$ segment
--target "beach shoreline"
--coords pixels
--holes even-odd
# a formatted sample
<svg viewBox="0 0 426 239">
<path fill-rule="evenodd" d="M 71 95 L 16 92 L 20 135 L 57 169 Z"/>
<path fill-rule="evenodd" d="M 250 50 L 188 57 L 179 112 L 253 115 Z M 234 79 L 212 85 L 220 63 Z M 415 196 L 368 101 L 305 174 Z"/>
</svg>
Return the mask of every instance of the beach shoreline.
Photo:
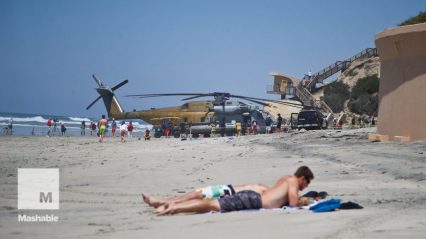
<svg viewBox="0 0 426 239">
<path fill-rule="evenodd" d="M 426 142 L 422 141 L 403 143 L 391 142 L 381 143 L 368 141 L 367 134 L 375 132 L 375 128 L 350 130 L 295 131 L 268 135 L 253 135 L 241 137 L 205 138 L 184 141 L 172 138 L 163 138 L 146 141 L 135 138 L 121 144 L 119 138 L 107 138 L 104 143 L 98 143 L 97 137 L 0 137 L 1 180 L 0 214 L 1 238 L 43 238 L 58 237 L 73 238 L 82 237 L 99 238 L 103 237 L 194 238 L 215 238 L 221 236 L 227 238 L 250 238 L 262 236 L 268 238 L 296 237 L 309 238 L 399 238 L 403 237 L 422 238 L 426 231 L 425 223 L 426 203 L 426 183 L 425 164 Z M 306 191 L 327 191 L 332 198 L 359 203 L 365 209 L 357 210 L 345 210 L 315 214 L 305 210 L 292 212 L 267 210 L 263 211 L 210 214 L 182 215 L 159 217 L 155 216 L 152 209 L 143 204 L 140 193 L 144 192 L 159 197 L 168 197 L 185 193 L 204 186 L 218 184 L 239 184 L 260 182 L 272 186 L 280 176 L 291 174 L 301 165 L 309 165 L 316 177 Z M 60 210 L 17 210 L 17 168 L 60 168 Z M 55 214 L 60 218 L 58 223 L 17 222 L 19 213 Z"/>
</svg>

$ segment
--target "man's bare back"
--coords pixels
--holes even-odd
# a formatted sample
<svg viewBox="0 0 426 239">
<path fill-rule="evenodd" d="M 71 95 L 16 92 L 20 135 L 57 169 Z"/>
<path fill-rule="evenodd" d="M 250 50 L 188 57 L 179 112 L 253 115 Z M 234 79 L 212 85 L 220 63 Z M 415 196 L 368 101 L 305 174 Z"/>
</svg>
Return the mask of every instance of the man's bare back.
<svg viewBox="0 0 426 239">
<path fill-rule="evenodd" d="M 273 187 L 265 191 L 261 194 L 262 200 L 262 208 L 278 208 L 284 205 L 288 204 L 291 206 L 299 206 L 299 199 L 298 192 L 302 190 L 308 186 L 304 178 L 299 178 L 295 176 L 282 176 Z"/>
</svg>

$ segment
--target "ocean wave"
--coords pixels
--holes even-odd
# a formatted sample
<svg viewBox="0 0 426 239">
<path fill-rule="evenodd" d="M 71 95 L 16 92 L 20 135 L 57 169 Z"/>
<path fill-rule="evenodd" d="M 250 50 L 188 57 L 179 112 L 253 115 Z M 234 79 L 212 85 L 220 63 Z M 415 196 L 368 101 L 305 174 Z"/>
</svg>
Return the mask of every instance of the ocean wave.
<svg viewBox="0 0 426 239">
<path fill-rule="evenodd" d="M 32 127 L 30 126 L 41 127 L 45 127 L 49 118 L 49 117 L 53 119 L 57 119 L 57 126 L 60 127 L 60 123 L 63 122 L 67 128 L 68 127 L 79 129 L 83 120 L 86 121 L 86 128 L 90 127 L 89 126 L 91 121 L 97 124 L 97 120 L 92 120 L 86 117 L 75 117 L 53 116 L 44 116 L 44 117 L 40 115 L 36 116 L 21 117 L 11 116 L 5 117 L 4 115 L 0 117 L 0 125 L 7 125 L 10 119 L 14 120 L 13 121 L 13 125 L 15 126 Z M 132 123 L 136 132 L 136 130 L 140 130 L 151 129 L 153 125 L 147 124 L 142 123 L 144 122 L 133 121 Z M 120 127 L 121 120 L 116 120 L 118 127 Z M 127 125 L 131 120 L 125 120 Z M 111 126 L 111 120 L 107 123 Z"/>
<path fill-rule="evenodd" d="M 65 125 L 73 124 L 74 125 L 81 125 L 81 122 L 71 121 L 67 121 L 59 120 L 57 123 L 59 126 L 62 121 Z M 86 121 L 86 126 L 87 128 L 88 124 L 90 124 L 90 121 L 89 121 L 87 123 Z"/>
<path fill-rule="evenodd" d="M 84 118 L 76 117 L 68 117 L 70 120 L 75 121 L 79 121 L 81 123 L 83 121 L 88 122 L 92 121 L 88 118 Z"/>
<path fill-rule="evenodd" d="M 33 117 L 25 117 L 21 118 L 17 117 L 16 118 L 12 117 L 0 117 L 0 121 L 9 121 L 11 118 L 13 121 L 14 122 L 33 122 L 46 123 L 47 121 L 47 119 L 46 119 L 41 116 L 37 116 Z"/>
<path fill-rule="evenodd" d="M 47 128 L 47 126 L 42 125 L 26 124 L 13 124 L 13 127 L 16 128 L 18 126 L 24 127 L 28 127 L 43 128 Z M 0 123 L 0 125 L 4 125 L 5 126 L 9 124 L 5 123 Z"/>
<path fill-rule="evenodd" d="M 46 128 L 47 131 L 47 126 L 41 125 L 22 124 L 13 124 L 14 129 L 16 129 L 18 127 L 27 127 L 42 128 Z M 71 129 L 80 130 L 80 127 L 68 126 L 65 123 L 65 125 L 67 129 Z M 0 126 L 6 126 L 9 124 L 5 123 L 0 123 Z M 60 125 L 57 126 L 58 131 L 60 131 Z M 89 130 L 87 127 L 86 130 Z M 53 130 L 53 127 L 52 128 Z"/>
</svg>

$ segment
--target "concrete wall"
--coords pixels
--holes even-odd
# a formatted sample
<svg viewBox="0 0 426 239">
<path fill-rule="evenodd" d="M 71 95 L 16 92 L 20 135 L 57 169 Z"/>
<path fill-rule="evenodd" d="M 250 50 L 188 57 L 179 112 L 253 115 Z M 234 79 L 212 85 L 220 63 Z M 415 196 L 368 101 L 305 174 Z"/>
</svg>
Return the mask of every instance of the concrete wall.
<svg viewBox="0 0 426 239">
<path fill-rule="evenodd" d="M 391 140 L 396 136 L 408 136 L 412 140 L 426 140 L 426 23 L 408 26 L 404 26 L 386 30 L 377 34 L 375 41 L 381 61 L 379 99 L 378 128 L 378 134 L 388 135 Z"/>
</svg>

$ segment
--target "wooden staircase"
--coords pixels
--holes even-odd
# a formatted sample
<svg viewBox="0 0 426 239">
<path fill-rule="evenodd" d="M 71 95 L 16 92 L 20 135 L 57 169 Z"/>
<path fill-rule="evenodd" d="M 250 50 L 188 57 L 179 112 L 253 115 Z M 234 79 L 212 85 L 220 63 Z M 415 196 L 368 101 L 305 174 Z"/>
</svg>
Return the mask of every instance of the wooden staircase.
<svg viewBox="0 0 426 239">
<path fill-rule="evenodd" d="M 306 85 L 306 89 L 307 88 L 311 91 L 315 90 L 317 82 L 318 83 L 322 83 L 324 80 L 338 72 L 342 72 L 348 68 L 350 68 L 349 67 L 353 61 L 364 58 L 375 57 L 373 56 L 378 56 L 377 49 L 375 48 L 367 48 L 353 56 L 352 57 L 342 61 L 337 61 L 334 63 L 313 74 L 312 76 L 305 75 L 303 78 L 305 80 L 309 80 L 309 84 Z"/>
</svg>

